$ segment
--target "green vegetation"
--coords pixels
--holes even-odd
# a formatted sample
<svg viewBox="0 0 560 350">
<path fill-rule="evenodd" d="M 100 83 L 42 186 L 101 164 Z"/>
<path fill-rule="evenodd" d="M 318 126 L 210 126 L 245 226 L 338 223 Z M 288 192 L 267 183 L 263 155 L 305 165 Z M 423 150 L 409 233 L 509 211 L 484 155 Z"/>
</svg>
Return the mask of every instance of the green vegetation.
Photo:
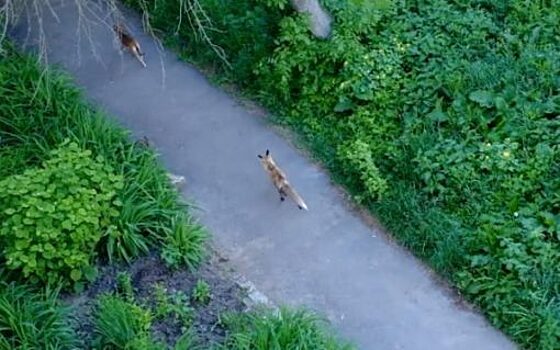
<svg viewBox="0 0 560 350">
<path fill-rule="evenodd" d="M 174 347 L 174 350 L 200 350 L 205 349 L 196 343 L 196 338 L 192 330 L 189 330 L 183 334 L 177 341 Z"/>
<path fill-rule="evenodd" d="M 0 261 L 6 269 L 0 280 L 14 282 L 0 282 L 0 349 L 72 349 L 78 347 L 72 325 L 67 318 L 67 310 L 57 304 L 57 294 L 50 286 L 70 287 L 79 292 L 97 276 L 96 264 L 99 257 L 110 262 L 117 260 L 129 262 L 152 249 L 173 250 L 184 254 L 174 262 L 174 266 L 193 268 L 203 260 L 206 235 L 200 226 L 192 222 L 164 170 L 159 164 L 153 151 L 130 141 L 128 133 L 85 103 L 78 90 L 74 88 L 64 75 L 40 67 L 34 58 L 22 55 L 7 45 L 0 61 L 0 241 Z M 107 349 L 163 349 L 162 345 L 154 343 L 149 335 L 152 314 L 134 303 L 134 291 L 130 275 L 124 272 L 117 275 L 118 290 L 127 300 L 107 295 L 100 299 L 96 314 L 97 347 Z M 24 286 L 27 282 L 46 290 L 41 293 Z M 181 340 L 185 345 L 190 339 L 186 334 Z"/>
<path fill-rule="evenodd" d="M 129 273 L 125 271 L 122 271 L 117 274 L 116 278 L 117 286 L 117 290 L 118 294 L 122 296 L 129 301 L 133 301 L 135 296 L 131 277 Z"/>
<path fill-rule="evenodd" d="M 49 281 L 61 274 L 67 279 L 79 281 L 88 275 L 84 269 L 91 264 L 96 252 L 110 260 L 123 260 L 128 262 L 154 248 L 173 243 L 173 248 L 185 254 L 175 264 L 194 267 L 202 260 L 205 236 L 198 225 L 191 224 L 175 189 L 170 185 L 165 170 L 158 164 L 154 151 L 130 142 L 128 133 L 83 102 L 81 95 L 63 75 L 42 70 L 33 58 L 21 55 L 9 48 L 0 64 L 0 158 L 0 176 L 6 178 L 0 185 L 3 190 L 0 198 L 3 248 L 1 253 L 10 268 L 22 268 L 25 275 Z M 55 211 L 51 200 L 59 201 L 57 207 L 64 209 Z M 37 253 L 48 259 L 36 260 Z M 22 214 L 29 216 L 20 222 Z"/>
<path fill-rule="evenodd" d="M 192 295 L 192 299 L 196 302 L 204 304 L 206 304 L 210 301 L 211 297 L 211 292 L 209 284 L 203 280 L 198 280 L 193 290 Z"/>
<path fill-rule="evenodd" d="M 258 310 L 247 314 L 231 315 L 224 320 L 230 332 L 225 342 L 224 349 L 237 350 L 267 350 L 300 349 L 349 350 L 353 348 L 348 345 L 342 344 L 330 335 L 323 321 L 307 311 L 282 308 L 277 312 L 270 310 Z"/>
<path fill-rule="evenodd" d="M 494 324 L 528 349 L 560 349 L 560 143 L 560 63 L 559 28 L 560 8 L 558 1 L 496 0 L 361 1 L 323 0 L 334 19 L 334 29 L 330 40 L 315 40 L 308 31 L 305 18 L 290 10 L 285 1 L 242 0 L 229 4 L 216 0 L 200 1 L 218 31 L 208 33 L 212 41 L 224 48 L 233 69 L 228 69 L 187 26 L 177 27 L 182 1 L 126 0 L 128 4 L 150 11 L 152 25 L 168 34 L 166 43 L 181 50 L 181 55 L 224 74 L 277 113 L 276 121 L 293 127 L 339 181 L 364 205 L 372 209 L 392 233 L 404 244 L 450 280 L 470 300 L 476 303 Z"/>
<path fill-rule="evenodd" d="M 168 293 L 167 289 L 161 285 L 157 284 L 154 287 L 154 297 L 156 303 L 154 313 L 157 318 L 164 318 L 171 317 L 174 322 L 178 322 L 184 332 L 188 330 L 192 323 L 194 311 L 189 302 L 189 299 L 185 293 L 178 291 L 172 293 Z"/>
<path fill-rule="evenodd" d="M 200 225 L 188 222 L 188 219 L 183 215 L 178 215 L 171 219 L 170 227 L 163 227 L 166 233 L 166 237 L 164 243 L 161 253 L 162 258 L 168 267 L 175 269 L 181 266 L 185 266 L 192 269 L 203 261 L 204 257 L 204 251 L 200 248 L 204 243 L 208 236 L 206 229 Z"/>
<path fill-rule="evenodd" d="M 97 336 L 93 348 L 106 350 L 111 349 L 119 350 L 124 349 L 138 350 L 145 349 L 165 349 L 162 345 L 155 344 L 151 339 L 150 330 L 152 319 L 150 311 L 130 302 L 113 295 L 104 295 L 99 298 L 95 318 L 95 332 Z"/>
<path fill-rule="evenodd" d="M 39 281 L 55 283 L 62 280 L 67 283 L 68 278 L 76 284 L 89 275 L 91 281 L 96 274 L 91 273 L 95 247 L 101 238 L 102 232 L 108 229 L 112 217 L 118 216 L 118 207 L 112 203 L 118 189 L 123 187 L 122 178 L 114 175 L 111 168 L 103 163 L 101 156 L 95 161 L 91 157 L 91 152 L 80 150 L 77 144 L 73 143 L 68 145 L 63 143 L 58 149 L 51 151 L 42 168 L 26 169 L 22 175 L 13 175 L 0 182 L 0 207 L 4 209 L 0 216 L 1 226 L 0 235 L 7 269 L 22 270 L 24 277 L 33 282 Z"/>
<path fill-rule="evenodd" d="M 170 320 L 174 323 L 180 323 L 181 335 L 172 349 L 195 349 L 199 346 L 196 335 L 191 327 L 195 311 L 190 307 L 188 298 L 181 290 L 170 294 L 162 284 L 153 284 L 153 292 L 140 301 L 135 298 L 129 273 L 119 272 L 116 277 L 119 295 L 106 294 L 98 297 L 97 306 L 94 317 L 96 337 L 92 347 L 95 349 L 136 350 L 152 349 L 157 350 L 170 349 L 166 344 L 154 341 L 152 332 L 154 321 Z"/>
<path fill-rule="evenodd" d="M 0 282 L 0 350 L 50 349 L 69 350 L 78 348 L 79 343 L 69 320 L 68 309 L 61 306 L 57 301 L 58 291 L 47 289 L 39 292 L 33 291 L 25 286 Z"/>
</svg>

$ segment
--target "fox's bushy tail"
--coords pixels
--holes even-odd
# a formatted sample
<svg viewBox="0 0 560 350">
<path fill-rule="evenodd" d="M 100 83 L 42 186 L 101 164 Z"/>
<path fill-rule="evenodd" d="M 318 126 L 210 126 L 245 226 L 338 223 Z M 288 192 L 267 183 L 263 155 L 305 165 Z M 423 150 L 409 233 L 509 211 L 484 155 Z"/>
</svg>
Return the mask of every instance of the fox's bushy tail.
<svg viewBox="0 0 560 350">
<path fill-rule="evenodd" d="M 133 53 L 137 60 L 141 63 L 143 67 L 146 67 L 146 64 L 143 58 L 144 54 L 141 52 L 139 47 L 137 46 L 132 49 Z"/>
<path fill-rule="evenodd" d="M 308 211 L 308 208 L 306 204 L 302 198 L 290 184 L 283 189 L 287 196 L 289 197 L 298 205 L 299 209 L 303 209 L 307 211 Z"/>
</svg>

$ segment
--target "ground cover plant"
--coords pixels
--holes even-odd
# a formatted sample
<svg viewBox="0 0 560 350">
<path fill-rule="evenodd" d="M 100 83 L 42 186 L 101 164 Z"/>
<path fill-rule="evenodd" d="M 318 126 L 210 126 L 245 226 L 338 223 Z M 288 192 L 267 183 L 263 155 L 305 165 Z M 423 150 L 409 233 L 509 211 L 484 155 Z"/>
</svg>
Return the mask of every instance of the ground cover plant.
<svg viewBox="0 0 560 350">
<path fill-rule="evenodd" d="M 331 171 L 335 179 L 346 186 L 357 201 L 373 210 L 395 237 L 452 282 L 465 297 L 477 304 L 493 323 L 527 349 L 555 349 L 560 347 L 560 116 L 560 44 L 560 5 L 558 1 L 498 0 L 361 1 L 323 0 L 334 19 L 333 33 L 327 41 L 313 38 L 303 17 L 290 10 L 285 1 L 242 0 L 229 5 L 217 0 L 200 1 L 218 31 L 210 33 L 212 41 L 223 48 L 233 68 L 229 69 L 186 28 L 176 26 L 182 1 L 126 0 L 127 4 L 151 13 L 152 25 L 166 33 L 167 43 L 181 51 L 183 57 L 213 69 L 220 77 L 232 80 L 275 112 L 275 121 L 292 127 Z"/>
<path fill-rule="evenodd" d="M 123 187 L 122 177 L 113 175 L 111 168 L 94 161 L 91 157 L 91 152 L 80 150 L 76 143 L 65 142 L 57 149 L 49 153 L 50 159 L 45 161 L 42 168 L 33 168 L 25 170 L 23 174 L 10 176 L 0 182 L 0 207 L 5 208 L 0 218 L 3 224 L 0 232 L 6 268 L 13 270 L 21 270 L 23 277 L 32 282 L 40 281 L 55 284 L 60 281 L 68 283 L 66 276 L 70 276 L 72 282 L 78 283 L 94 269 L 95 247 L 101 238 L 101 232 L 108 229 L 112 217 L 118 216 L 118 211 L 112 205 L 117 190 Z M 90 279 L 96 275 L 91 273 Z"/>
<path fill-rule="evenodd" d="M 221 320 L 222 313 L 238 314 L 244 310 L 243 291 L 214 259 L 208 262 L 204 247 L 208 232 L 190 217 L 152 149 L 130 139 L 129 133 L 87 104 L 65 75 L 44 69 L 35 58 L 23 55 L 8 44 L 0 56 L 0 349 L 125 349 L 129 350 L 164 349 L 208 349 L 222 346 L 229 330 Z M 320 348 L 322 337 L 314 335 L 307 343 L 311 349 Z M 246 331 L 258 335 L 262 330 L 246 326 Z"/>
</svg>

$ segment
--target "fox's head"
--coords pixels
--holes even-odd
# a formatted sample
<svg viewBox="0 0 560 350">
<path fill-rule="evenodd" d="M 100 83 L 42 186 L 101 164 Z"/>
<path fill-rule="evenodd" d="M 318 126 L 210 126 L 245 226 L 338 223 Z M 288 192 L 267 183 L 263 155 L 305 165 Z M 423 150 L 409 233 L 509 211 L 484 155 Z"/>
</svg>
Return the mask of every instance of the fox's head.
<svg viewBox="0 0 560 350">
<path fill-rule="evenodd" d="M 262 160 L 263 159 L 269 158 L 271 157 L 270 154 L 269 150 L 267 149 L 264 156 L 259 154 L 258 153 L 257 157 Z"/>
<path fill-rule="evenodd" d="M 124 32 L 124 30 L 123 26 L 119 23 L 120 24 L 115 24 L 113 25 L 113 29 L 116 33 L 120 33 Z"/>
<path fill-rule="evenodd" d="M 264 169 L 270 171 L 274 169 L 275 165 L 275 163 L 268 149 L 267 149 L 264 155 L 258 154 L 257 157 L 259 158 L 260 162 Z"/>
</svg>

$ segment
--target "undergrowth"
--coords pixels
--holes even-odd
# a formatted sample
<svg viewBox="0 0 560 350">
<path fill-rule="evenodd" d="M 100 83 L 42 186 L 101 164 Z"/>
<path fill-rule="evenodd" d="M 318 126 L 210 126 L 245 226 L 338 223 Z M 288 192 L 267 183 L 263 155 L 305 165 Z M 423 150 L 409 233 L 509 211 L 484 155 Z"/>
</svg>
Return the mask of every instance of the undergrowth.
<svg viewBox="0 0 560 350">
<path fill-rule="evenodd" d="M 357 200 L 374 211 L 393 235 L 447 278 L 469 299 L 478 305 L 491 321 L 524 347 L 532 349 L 560 349 L 560 124 L 560 45 L 560 5 L 558 1 L 499 0 L 359 1 L 323 0 L 334 19 L 332 36 L 327 40 L 317 40 L 310 34 L 305 18 L 290 10 L 285 1 L 241 0 L 231 4 L 210 0 L 200 2 L 219 31 L 211 33 L 211 40 L 225 49 L 233 68 L 228 70 L 189 30 L 175 31 L 178 0 L 166 1 L 165 8 L 156 0 L 144 2 L 155 26 L 167 33 L 167 43 L 179 49 L 182 57 L 209 66 L 275 111 L 276 121 L 291 126 Z M 137 6 L 139 0 L 126 0 L 129 5 Z"/>
<path fill-rule="evenodd" d="M 172 260 L 174 266 L 194 267 L 202 261 L 206 235 L 190 218 L 176 191 L 169 182 L 167 175 L 153 150 L 131 140 L 130 134 L 100 112 L 85 103 L 82 96 L 65 75 L 40 67 L 34 58 L 22 55 L 8 46 L 0 62 L 0 178 L 14 178 L 5 186 L 24 186 L 38 181 L 36 193 L 44 193 L 43 197 L 29 199 L 30 203 L 39 200 L 37 210 L 41 213 L 45 210 L 62 209 L 62 204 L 67 203 L 70 221 L 59 218 L 60 211 L 53 212 L 54 221 L 46 218 L 33 222 L 23 222 L 31 231 L 40 228 L 38 232 L 59 225 L 91 237 L 102 235 L 94 240 L 96 254 L 109 261 L 122 260 L 128 262 L 152 249 L 163 248 L 183 253 L 182 257 Z M 61 146 L 70 141 L 78 154 L 85 153 L 88 157 L 73 167 L 81 168 L 85 178 L 79 178 L 79 172 L 65 174 L 57 191 L 56 174 L 47 173 L 53 152 L 63 152 Z M 17 226 L 18 212 L 10 209 L 10 202 L 2 204 L 4 226 L 11 220 Z M 99 218 L 94 203 L 88 196 L 94 195 L 97 201 L 105 190 L 107 194 L 107 208 L 99 207 L 104 216 Z M 18 242 L 4 244 L 0 257 L 13 261 L 12 255 L 19 253 L 6 250 L 14 243 L 17 250 L 28 249 Z M 30 247 L 41 251 L 52 246 L 49 240 L 57 238 L 47 230 L 42 245 Z M 84 271 L 77 268 L 65 277 L 74 281 L 80 280 Z M 64 166 L 67 172 L 73 172 L 68 166 L 73 160 L 67 159 L 55 168 L 57 175 Z M 120 182 L 115 188 L 103 184 L 107 175 L 109 180 Z M 56 198 L 56 208 L 39 204 Z M 83 247 L 82 252 L 91 255 L 79 261 L 90 261 L 94 254 Z M 30 268 L 20 264 L 27 276 Z M 16 191 L 25 201 L 26 192 Z M 28 170 L 41 168 L 43 163 L 47 164 L 46 170 Z M 82 231 L 73 229 L 84 226 Z M 105 174 L 101 169 L 109 169 Z"/>
</svg>

